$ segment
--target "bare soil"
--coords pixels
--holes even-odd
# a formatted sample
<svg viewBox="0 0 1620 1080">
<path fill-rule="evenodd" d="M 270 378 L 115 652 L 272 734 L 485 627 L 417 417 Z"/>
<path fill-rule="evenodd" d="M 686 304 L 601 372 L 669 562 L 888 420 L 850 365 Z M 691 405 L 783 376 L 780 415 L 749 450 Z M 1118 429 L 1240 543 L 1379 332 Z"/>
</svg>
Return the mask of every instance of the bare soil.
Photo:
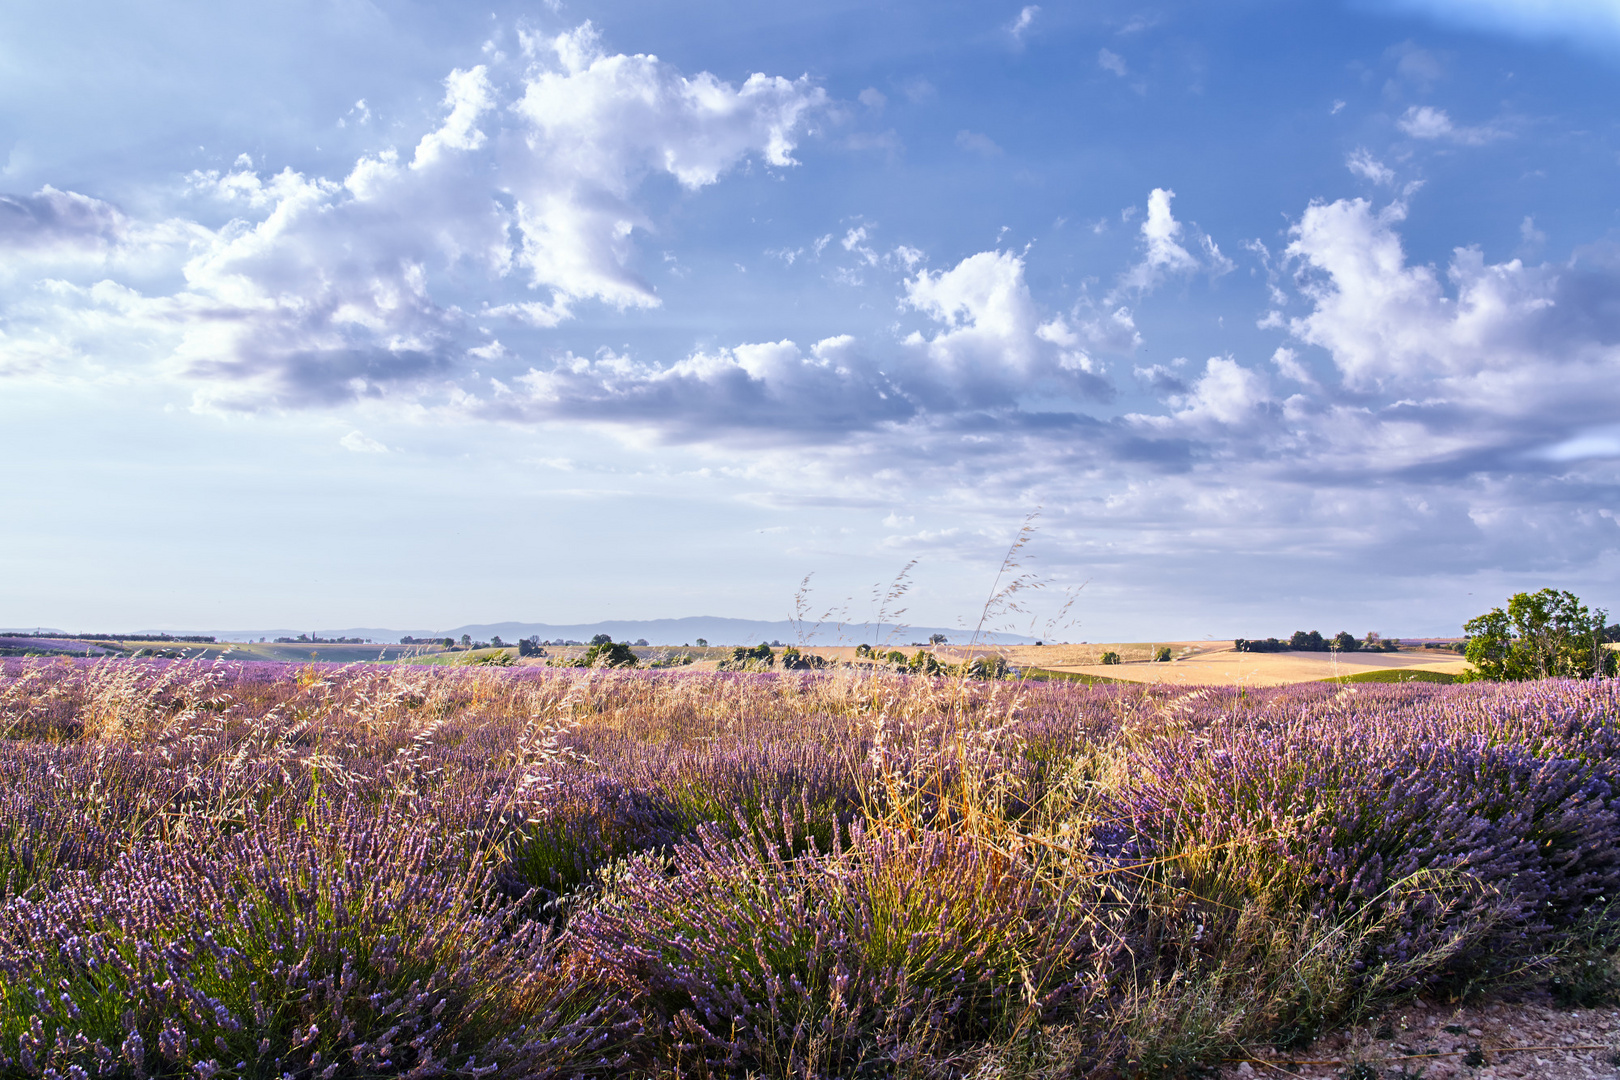
<svg viewBox="0 0 1620 1080">
<path fill-rule="evenodd" d="M 1538 991 L 1510 1000 L 1497 1000 L 1462 1006 L 1431 1004 L 1420 999 L 1369 1022 L 1325 1037 L 1305 1048 L 1282 1052 L 1257 1049 L 1248 1061 L 1228 1063 L 1219 1073 L 1224 1080 L 1255 1077 L 1348 1078 L 1402 1078 L 1496 1080 L 1531 1078 L 1538 1080 L 1585 1080 L 1620 1076 L 1620 1009 L 1557 1009 L 1548 994 Z"/>
</svg>

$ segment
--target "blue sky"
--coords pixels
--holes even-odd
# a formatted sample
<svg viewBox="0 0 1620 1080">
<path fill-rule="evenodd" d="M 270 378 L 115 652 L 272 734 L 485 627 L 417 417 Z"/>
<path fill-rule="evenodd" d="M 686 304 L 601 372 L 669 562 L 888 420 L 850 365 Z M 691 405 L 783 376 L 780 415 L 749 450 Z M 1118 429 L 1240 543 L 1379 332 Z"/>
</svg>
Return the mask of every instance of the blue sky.
<svg viewBox="0 0 1620 1080">
<path fill-rule="evenodd" d="M 1325 631 L 1444 634 L 1517 589 L 1556 585 L 1619 608 L 1620 314 L 1620 4 L 1528 0 L 1166 3 L 654 3 L 637 0 L 492 5 L 337 2 L 112 4 L 21 0 L 0 13 L 0 399 L 10 465 L 0 492 L 0 623 L 73 629 L 394 626 L 725 615 L 783 618 L 802 575 L 813 573 L 813 605 L 868 617 L 873 587 L 916 559 L 908 618 L 935 626 L 975 620 L 1018 523 L 1040 507 L 1028 568 L 1048 581 L 1019 618 L 1039 628 L 1080 588 L 1057 636 L 1096 641 Z"/>
</svg>

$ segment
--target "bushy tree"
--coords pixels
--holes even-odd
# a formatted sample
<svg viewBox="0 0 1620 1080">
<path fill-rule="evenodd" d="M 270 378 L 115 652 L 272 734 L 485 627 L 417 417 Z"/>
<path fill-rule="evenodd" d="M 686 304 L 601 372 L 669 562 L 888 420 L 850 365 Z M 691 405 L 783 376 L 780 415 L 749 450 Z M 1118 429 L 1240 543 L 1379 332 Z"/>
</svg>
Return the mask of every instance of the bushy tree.
<svg viewBox="0 0 1620 1080">
<path fill-rule="evenodd" d="M 916 653 L 907 663 L 909 670 L 915 673 L 926 675 L 935 675 L 943 671 L 942 666 L 934 654 L 920 648 Z"/>
<path fill-rule="evenodd" d="M 1607 614 L 1602 608 L 1592 612 L 1571 592 L 1547 588 L 1534 593 L 1519 592 L 1510 598 L 1505 609 L 1497 608 L 1464 624 L 1468 639 L 1464 655 L 1473 667 L 1465 678 L 1508 681 L 1561 677 L 1584 678 L 1615 673 L 1615 655 L 1603 647 Z"/>
<path fill-rule="evenodd" d="M 637 659 L 628 643 L 614 643 L 610 639 L 604 642 L 594 640 L 583 658 L 584 662 L 583 666 L 591 667 L 602 666 L 614 668 L 621 667 L 636 667 Z"/>
<path fill-rule="evenodd" d="M 610 635 L 603 633 L 598 633 L 591 638 L 588 644 L 592 646 L 611 644 L 612 640 Z"/>
<path fill-rule="evenodd" d="M 1341 651 L 1356 651 L 1361 647 L 1361 642 L 1348 632 L 1341 630 L 1332 640 L 1332 646 Z"/>
<path fill-rule="evenodd" d="M 1121 657 L 1117 652 L 1111 651 L 1104 651 L 1101 656 L 1101 663 L 1104 665 L 1117 665 L 1121 663 Z"/>
<path fill-rule="evenodd" d="M 872 646 L 866 643 L 862 643 L 855 648 L 855 656 L 859 658 L 863 658 L 871 656 L 873 652 Z"/>
<path fill-rule="evenodd" d="M 930 634 L 929 641 L 930 645 L 942 645 L 948 643 L 946 635 L 939 633 Z"/>
<path fill-rule="evenodd" d="M 700 637 L 696 639 L 696 644 L 698 647 L 707 648 L 709 643 L 705 638 Z"/>
<path fill-rule="evenodd" d="M 1168 662 L 1172 660 L 1173 656 L 1172 649 L 1168 646 L 1161 646 L 1155 653 L 1154 658 L 1155 662 Z"/>
</svg>

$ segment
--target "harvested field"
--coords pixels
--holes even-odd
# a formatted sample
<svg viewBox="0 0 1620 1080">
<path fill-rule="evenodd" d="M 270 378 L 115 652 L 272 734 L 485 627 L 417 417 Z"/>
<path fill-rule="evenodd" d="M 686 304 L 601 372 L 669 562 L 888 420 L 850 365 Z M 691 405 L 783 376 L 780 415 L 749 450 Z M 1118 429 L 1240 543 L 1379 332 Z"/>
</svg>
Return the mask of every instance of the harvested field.
<svg viewBox="0 0 1620 1080">
<path fill-rule="evenodd" d="M 1436 650 L 1408 649 L 1390 653 L 1378 652 L 1317 653 L 1307 652 L 1258 653 L 1237 652 L 1230 641 L 1182 641 L 1151 644 L 1076 646 L 1020 646 L 1003 650 L 1014 663 L 1128 681 L 1183 686 L 1220 685 L 1272 686 L 1315 681 L 1378 670 L 1403 668 L 1460 675 L 1468 666 L 1462 658 Z M 1171 646 L 1175 659 L 1169 662 L 1152 662 L 1152 650 L 1161 644 Z M 1119 651 L 1123 663 L 1104 666 L 1099 661 L 1103 650 Z"/>
<path fill-rule="evenodd" d="M 954 681 L 848 669 L 811 673 L 729 674 L 94 660 L 0 661 L 0 1077 L 960 1077 L 1165 1077 L 1252 1059 L 1266 1073 L 1340 1030 L 1345 1059 L 1363 1028 L 1418 1007 L 1475 1008 L 1482 991 L 1546 994 L 1587 1011 L 1615 1000 L 1620 880 L 1620 687 L 1612 680 L 1506 685 L 1201 688 Z M 1606 1014 L 1572 1028 L 1603 1043 L 1575 1064 L 1602 1074 L 1614 1033 Z M 1442 1043 L 1426 1023 L 1389 1045 Z M 1535 1031 L 1510 1016 L 1490 1036 Z"/>
</svg>

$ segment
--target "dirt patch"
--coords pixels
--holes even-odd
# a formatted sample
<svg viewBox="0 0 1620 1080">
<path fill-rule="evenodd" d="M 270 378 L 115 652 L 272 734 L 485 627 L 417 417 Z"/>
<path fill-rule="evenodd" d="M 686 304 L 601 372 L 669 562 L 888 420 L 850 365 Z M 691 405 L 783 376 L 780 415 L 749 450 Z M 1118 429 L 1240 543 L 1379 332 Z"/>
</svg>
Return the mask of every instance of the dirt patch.
<svg viewBox="0 0 1620 1080">
<path fill-rule="evenodd" d="M 1394 1078 L 1497 1080 L 1583 1080 L 1620 1077 L 1620 1011 L 1612 1007 L 1596 1009 L 1559 1009 L 1547 994 L 1539 991 L 1515 1000 L 1495 1000 L 1467 1006 L 1439 1005 L 1417 1000 L 1374 1020 L 1321 1039 L 1307 1047 L 1285 1052 L 1257 1051 L 1249 1061 L 1228 1064 L 1219 1072 L 1223 1080 L 1300 1077 L 1310 1080 Z"/>
</svg>

